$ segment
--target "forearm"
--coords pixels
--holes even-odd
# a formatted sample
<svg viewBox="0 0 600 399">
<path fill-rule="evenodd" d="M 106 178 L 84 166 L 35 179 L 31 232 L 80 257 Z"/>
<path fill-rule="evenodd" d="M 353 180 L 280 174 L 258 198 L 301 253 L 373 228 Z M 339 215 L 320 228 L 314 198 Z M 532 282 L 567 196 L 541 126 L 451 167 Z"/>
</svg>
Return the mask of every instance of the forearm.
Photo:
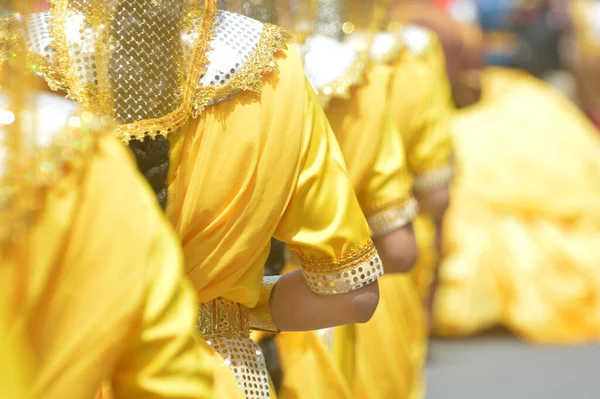
<svg viewBox="0 0 600 399">
<path fill-rule="evenodd" d="M 377 305 L 379 297 L 378 283 L 375 282 L 349 293 L 332 295 L 322 295 L 313 293 L 305 281 L 301 270 L 296 270 L 281 277 L 273 289 L 270 299 L 270 308 L 273 321 L 279 331 L 301 331 L 314 330 L 352 323 L 360 323 L 368 321 L 372 315 Z"/>
</svg>

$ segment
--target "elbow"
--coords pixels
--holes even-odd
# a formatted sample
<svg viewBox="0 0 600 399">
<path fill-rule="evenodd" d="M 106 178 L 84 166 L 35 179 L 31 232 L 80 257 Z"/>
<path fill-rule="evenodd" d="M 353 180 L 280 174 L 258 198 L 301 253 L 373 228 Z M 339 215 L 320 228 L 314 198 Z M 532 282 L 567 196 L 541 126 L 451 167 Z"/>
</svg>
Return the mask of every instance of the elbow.
<svg viewBox="0 0 600 399">
<path fill-rule="evenodd" d="M 375 243 L 383 263 L 384 267 L 386 273 L 407 273 L 411 271 L 418 259 L 418 248 L 412 225 L 412 223 L 400 229 L 383 237 L 374 238 Z"/>
<path fill-rule="evenodd" d="M 377 308 L 379 301 L 379 289 L 378 282 L 376 281 L 358 290 L 354 291 L 352 301 L 351 301 L 353 309 L 355 323 L 366 323 L 371 319 Z"/>
</svg>

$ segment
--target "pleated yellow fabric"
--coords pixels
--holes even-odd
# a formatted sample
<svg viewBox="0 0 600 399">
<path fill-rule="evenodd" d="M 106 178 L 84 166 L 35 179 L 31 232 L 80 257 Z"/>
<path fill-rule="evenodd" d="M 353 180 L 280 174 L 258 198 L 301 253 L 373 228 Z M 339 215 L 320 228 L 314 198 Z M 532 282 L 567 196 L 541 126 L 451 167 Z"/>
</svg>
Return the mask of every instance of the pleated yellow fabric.
<svg viewBox="0 0 600 399">
<path fill-rule="evenodd" d="M 416 353 L 423 352 L 424 326 L 420 301 L 409 276 L 388 275 L 380 280 L 380 303 L 372 320 L 365 324 L 338 328 L 335 334 L 336 357 L 339 367 L 344 370 L 348 382 L 352 388 L 354 398 L 381 398 L 386 397 L 409 398 L 413 387 L 419 385 L 424 358 Z M 386 111 L 392 68 L 384 65 L 374 65 L 367 75 L 367 84 L 356 89 L 352 99 L 347 101 L 333 100 L 327 113 L 347 161 L 349 172 L 360 200 L 362 191 L 374 196 L 386 196 L 386 192 L 375 186 L 376 182 L 368 171 L 375 169 L 367 161 L 369 156 L 386 157 L 382 147 L 374 147 L 358 140 L 373 140 L 376 131 L 385 139 L 391 137 L 397 140 L 400 136 Z M 397 184 L 387 195 L 395 192 L 396 199 L 404 198 L 404 205 L 411 194 L 412 181 L 405 160 L 403 148 L 399 142 L 400 150 L 386 159 L 389 166 L 402 161 L 387 174 L 395 177 Z M 362 206 L 366 214 L 374 206 L 364 199 Z M 353 342 L 354 359 L 349 359 L 349 342 Z M 373 348 L 385 348 L 389 356 L 381 355 L 381 351 Z M 384 147 L 390 149 L 390 143 Z"/>
<path fill-rule="evenodd" d="M 124 146 L 114 138 L 102 137 L 85 165 L 68 170 L 58 181 L 43 192 L 43 206 L 30 230 L 17 245 L 3 243 L 1 248 L 0 283 L 1 303 L 8 306 L 9 336 L 21 336 L 31 358 L 31 383 L 27 386 L 29 398 L 92 398 L 98 391 L 103 380 L 109 380 L 116 398 L 212 397 L 212 371 L 208 348 L 195 336 L 196 299 L 192 288 L 183 277 L 181 253 L 175 237 L 169 228 L 154 198 L 138 173 Z"/>
<path fill-rule="evenodd" d="M 434 34 L 423 29 L 427 42 L 419 52 L 406 45 L 393 64 L 394 69 L 390 99 L 391 112 L 406 149 L 408 168 L 413 177 L 416 191 L 425 191 L 448 183 L 451 177 L 453 146 L 450 124 L 450 119 L 454 111 L 448 79 L 446 75 L 443 50 Z M 429 294 L 438 257 L 433 246 L 427 238 L 431 234 L 431 222 L 426 215 L 420 215 L 415 227 L 420 256 L 418 261 L 411 274 L 417 287 L 421 298 L 424 302 Z"/>
<path fill-rule="evenodd" d="M 449 128 L 450 119 L 454 110 L 449 84 L 446 74 L 443 50 L 438 40 L 433 33 L 426 31 L 428 36 L 428 44 L 418 52 L 406 46 L 397 58 L 393 64 L 392 87 L 390 97 L 391 114 L 402 137 L 406 152 L 408 168 L 415 177 L 430 172 L 447 167 L 451 164 L 453 146 L 451 132 Z"/>
<path fill-rule="evenodd" d="M 279 394 L 279 398 L 331 398 L 350 399 L 352 395 L 341 371 L 332 361 L 331 357 L 315 332 L 308 333 L 282 333 L 276 338 L 280 356 L 281 365 L 285 374 Z"/>
<path fill-rule="evenodd" d="M 380 305 L 369 323 L 356 325 L 356 355 L 354 381 L 354 398 L 418 398 L 423 396 L 422 373 L 426 351 L 426 325 L 421 304 L 413 282 L 408 275 L 389 274 L 380 279 Z"/>
<path fill-rule="evenodd" d="M 452 189 L 452 204 L 448 215 L 445 250 L 448 254 L 441 268 L 441 283 L 436 306 L 436 332 L 445 335 L 468 335 L 497 324 L 503 324 L 524 338 L 539 343 L 582 342 L 600 338 L 600 206 L 600 140 L 592 126 L 569 101 L 551 88 L 527 74 L 500 68 L 490 68 L 485 71 L 482 102 L 460 112 L 453 124 L 458 174 Z"/>
<path fill-rule="evenodd" d="M 31 383 L 31 360 L 21 336 L 15 335 L 8 321 L 8 303 L 5 303 L 7 298 L 2 297 L 0 303 L 0 335 L 2 338 L 0 341 L 0 383 L 2 387 L 2 394 L 4 397 L 17 399 L 29 399 L 28 388 Z"/>
</svg>

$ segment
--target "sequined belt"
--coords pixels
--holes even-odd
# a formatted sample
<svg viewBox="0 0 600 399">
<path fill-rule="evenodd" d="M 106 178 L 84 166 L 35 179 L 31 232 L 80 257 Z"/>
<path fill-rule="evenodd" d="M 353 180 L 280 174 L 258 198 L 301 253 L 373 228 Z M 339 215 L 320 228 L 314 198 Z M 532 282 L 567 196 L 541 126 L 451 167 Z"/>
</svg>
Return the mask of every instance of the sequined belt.
<svg viewBox="0 0 600 399">
<path fill-rule="evenodd" d="M 218 337 L 229 338 L 249 338 L 250 335 L 248 317 L 248 308 L 238 303 L 221 298 L 217 298 L 207 302 L 199 304 L 198 329 L 202 336 L 206 339 Z"/>
</svg>

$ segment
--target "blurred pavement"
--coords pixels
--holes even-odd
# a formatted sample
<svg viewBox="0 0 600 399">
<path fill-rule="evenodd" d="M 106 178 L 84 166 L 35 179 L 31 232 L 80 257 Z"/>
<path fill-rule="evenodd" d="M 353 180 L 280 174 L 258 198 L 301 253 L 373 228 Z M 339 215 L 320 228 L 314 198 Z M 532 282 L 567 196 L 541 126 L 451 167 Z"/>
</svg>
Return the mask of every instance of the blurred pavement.
<svg viewBox="0 0 600 399">
<path fill-rule="evenodd" d="M 564 347 L 554 346 L 530 346 L 503 332 L 461 340 L 446 340 L 434 339 L 431 344 L 430 357 L 427 367 L 427 375 L 428 391 L 425 399 L 600 399 L 600 345 Z"/>
</svg>

